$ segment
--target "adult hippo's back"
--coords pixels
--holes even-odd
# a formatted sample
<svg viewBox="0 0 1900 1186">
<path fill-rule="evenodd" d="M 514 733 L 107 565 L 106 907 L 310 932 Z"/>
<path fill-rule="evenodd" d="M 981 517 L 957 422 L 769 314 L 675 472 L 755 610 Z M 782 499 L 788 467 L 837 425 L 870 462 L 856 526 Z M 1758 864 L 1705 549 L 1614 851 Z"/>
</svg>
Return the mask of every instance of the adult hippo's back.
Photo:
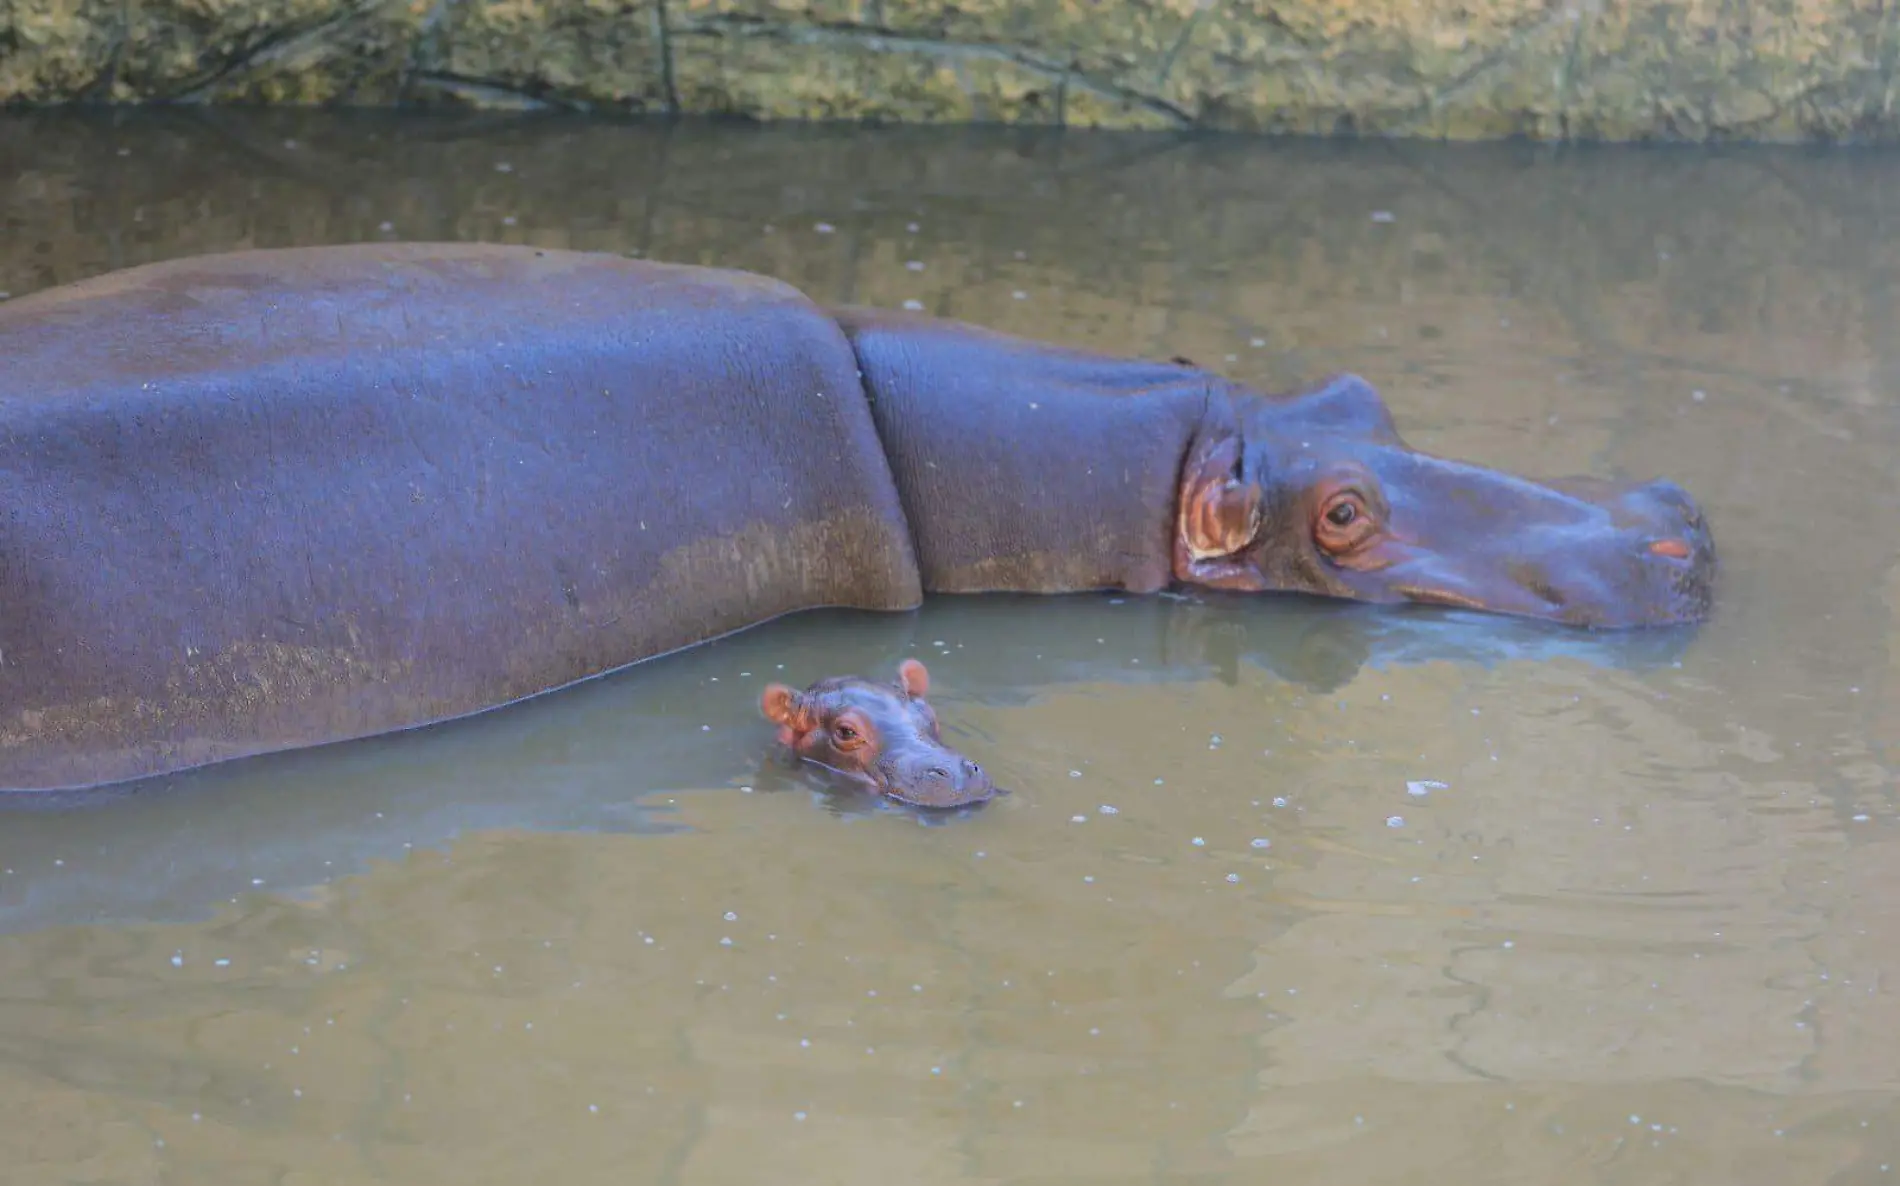
<svg viewBox="0 0 1900 1186">
<path fill-rule="evenodd" d="M 478 244 L 404 244 L 251 251 L 142 266 L 0 304 L 0 789 L 76 788 L 437 722 L 503 704 L 805 608 L 910 609 L 925 592 L 1156 590 L 1175 584 L 1457 604 L 1609 627 L 1688 621 L 1707 612 L 1713 557 L 1701 515 L 1676 487 L 1549 487 L 1407 450 L 1372 390 L 1348 377 L 1290 399 L 1270 399 L 1191 366 L 1120 359 L 1036 344 L 953 322 L 820 307 L 789 286 L 750 274 L 597 255 Z"/>
</svg>

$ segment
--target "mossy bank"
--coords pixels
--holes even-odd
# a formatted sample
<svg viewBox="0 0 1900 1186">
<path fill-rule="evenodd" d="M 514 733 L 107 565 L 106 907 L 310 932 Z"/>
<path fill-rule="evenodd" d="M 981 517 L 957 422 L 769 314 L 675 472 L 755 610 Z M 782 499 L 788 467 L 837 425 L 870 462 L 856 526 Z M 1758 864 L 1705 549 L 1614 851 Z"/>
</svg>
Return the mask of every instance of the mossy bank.
<svg viewBox="0 0 1900 1186">
<path fill-rule="evenodd" d="M 1456 139 L 1899 140 L 1900 7 L 1889 0 L 1040 0 L 138 0 L 10 0 L 0 7 L 0 103 L 163 102 L 537 107 L 923 123 L 980 122 L 1445 137 Z"/>
</svg>

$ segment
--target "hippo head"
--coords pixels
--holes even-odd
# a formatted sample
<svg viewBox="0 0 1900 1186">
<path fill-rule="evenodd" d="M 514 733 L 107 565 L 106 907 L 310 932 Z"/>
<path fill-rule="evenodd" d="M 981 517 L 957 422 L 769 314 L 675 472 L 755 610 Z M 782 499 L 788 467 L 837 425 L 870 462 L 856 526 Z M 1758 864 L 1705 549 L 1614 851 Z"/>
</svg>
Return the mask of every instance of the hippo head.
<svg viewBox="0 0 1900 1186">
<path fill-rule="evenodd" d="M 1715 563 L 1712 539 L 1700 510 L 1686 493 L 1668 481 L 1620 486 L 1587 478 L 1543 483 L 1414 452 L 1400 439 L 1381 397 L 1363 380 L 1348 374 L 1284 401 L 1247 393 L 1234 398 L 1234 420 L 1209 424 L 1195 441 L 1183 473 L 1174 562 L 1176 577 L 1188 585 L 1253 591 L 1284 590 L 1380 603 L 1413 602 L 1511 614 L 1588 627 L 1620 628 L 1688 623 L 1706 616 L 1712 600 Z"/>
<path fill-rule="evenodd" d="M 911 658 L 899 664 L 897 682 L 886 684 L 849 676 L 820 679 L 801 692 L 779 683 L 770 684 L 761 696 L 764 716 L 779 726 L 779 738 L 798 757 L 859 782 L 895 800 L 922 807 L 953 808 L 983 802 L 999 793 L 982 767 L 942 744 L 936 714 L 926 700 L 929 676 L 923 663 Z"/>
</svg>

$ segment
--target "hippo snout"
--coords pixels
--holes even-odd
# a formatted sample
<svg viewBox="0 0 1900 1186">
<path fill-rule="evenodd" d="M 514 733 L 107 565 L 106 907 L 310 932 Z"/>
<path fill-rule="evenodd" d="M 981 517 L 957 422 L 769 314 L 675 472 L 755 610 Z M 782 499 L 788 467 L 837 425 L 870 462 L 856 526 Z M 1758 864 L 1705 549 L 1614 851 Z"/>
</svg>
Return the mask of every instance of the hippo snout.
<svg viewBox="0 0 1900 1186">
<path fill-rule="evenodd" d="M 1500 550 L 1502 580 L 1487 586 L 1479 579 L 1468 586 L 1476 595 L 1467 604 L 1564 622 L 1577 626 L 1612 629 L 1683 624 L 1704 619 L 1713 605 L 1716 565 L 1714 542 L 1703 512 L 1687 492 L 1673 482 L 1659 481 L 1623 487 L 1592 483 L 1566 491 L 1573 498 L 1588 490 L 1594 510 L 1548 527 L 1507 538 Z M 1424 595 L 1411 595 L 1417 601 L 1435 601 L 1429 584 Z"/>
<path fill-rule="evenodd" d="M 889 765 L 885 793 L 891 797 L 918 806 L 944 808 L 958 807 L 983 802 L 995 796 L 996 790 L 987 773 L 978 763 L 950 751 L 898 756 Z"/>
<path fill-rule="evenodd" d="M 1361 531 L 1369 542 L 1340 562 L 1342 581 L 1357 596 L 1528 616 L 1587 628 L 1618 629 L 1685 624 L 1705 618 L 1713 605 L 1716 570 L 1715 544 L 1702 509 L 1683 488 L 1667 480 L 1623 485 L 1592 478 L 1561 479 L 1546 485 L 1457 466 L 1418 461 L 1384 488 L 1392 519 Z"/>
<path fill-rule="evenodd" d="M 1632 624 L 1678 622 L 1702 619 L 1713 603 L 1716 563 L 1714 542 L 1703 510 L 1686 490 L 1672 481 L 1658 480 L 1632 487 L 1623 499 L 1623 526 L 1638 555 L 1624 615 Z"/>
</svg>

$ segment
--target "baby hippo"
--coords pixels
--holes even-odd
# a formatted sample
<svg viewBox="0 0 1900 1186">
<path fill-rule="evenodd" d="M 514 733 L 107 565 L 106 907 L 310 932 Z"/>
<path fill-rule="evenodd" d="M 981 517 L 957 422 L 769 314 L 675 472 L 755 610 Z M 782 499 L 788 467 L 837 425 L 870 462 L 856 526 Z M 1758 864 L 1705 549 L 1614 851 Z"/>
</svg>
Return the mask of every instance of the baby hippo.
<svg viewBox="0 0 1900 1186">
<path fill-rule="evenodd" d="M 893 799 L 920 807 L 953 808 L 984 802 L 999 793 L 981 767 L 942 744 L 936 715 L 925 699 L 930 678 L 924 665 L 913 658 L 901 662 L 896 683 L 879 683 L 850 675 L 819 680 L 801 692 L 774 682 L 762 695 L 763 716 L 779 726 L 778 737 L 798 758 L 821 766 Z"/>
</svg>

